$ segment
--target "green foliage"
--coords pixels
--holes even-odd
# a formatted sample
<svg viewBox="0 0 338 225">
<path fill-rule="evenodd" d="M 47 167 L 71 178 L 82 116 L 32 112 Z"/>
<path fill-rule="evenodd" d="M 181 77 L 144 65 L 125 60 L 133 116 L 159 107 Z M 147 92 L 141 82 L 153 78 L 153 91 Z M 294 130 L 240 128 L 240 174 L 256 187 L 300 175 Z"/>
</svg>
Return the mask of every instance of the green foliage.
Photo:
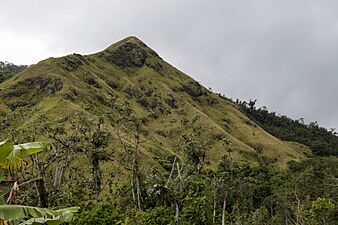
<svg viewBox="0 0 338 225">
<path fill-rule="evenodd" d="M 252 215 L 252 225 L 269 225 L 269 219 L 270 221 L 269 214 L 269 213 L 266 207 L 265 206 L 261 206 L 261 207 L 255 210 Z"/>
<path fill-rule="evenodd" d="M 184 206 L 182 210 L 180 221 L 183 224 L 212 224 L 212 213 L 213 201 L 214 197 L 211 188 L 209 179 L 200 179 L 195 181 L 190 185 L 188 193 L 185 200 Z"/>
<path fill-rule="evenodd" d="M 108 153 L 107 148 L 109 141 L 110 137 L 110 133 L 104 130 L 102 127 L 104 125 L 104 121 L 103 117 L 100 117 L 98 123 L 86 120 L 84 116 L 81 120 L 81 122 L 83 125 L 84 129 L 81 130 L 82 137 L 81 144 L 82 149 L 89 160 L 92 168 L 92 174 L 94 182 L 93 183 L 93 188 L 95 192 L 95 199 L 98 200 L 101 191 L 102 179 L 102 174 L 100 166 L 100 161 L 107 161 L 112 159 L 111 154 Z"/>
<path fill-rule="evenodd" d="M 11 63 L 5 62 L 0 61 L 0 83 L 1 83 L 6 80 L 9 79 L 18 73 L 26 69 L 28 67 L 24 65 L 15 65 Z"/>
<path fill-rule="evenodd" d="M 284 116 L 279 115 L 274 112 L 270 112 L 264 108 L 255 108 L 255 101 L 248 102 L 250 103 L 237 101 L 237 103 L 247 115 L 259 125 L 273 135 L 283 140 L 297 142 L 301 143 L 310 147 L 313 153 L 320 156 L 327 156 L 331 155 L 338 156 L 338 138 L 337 134 L 334 129 L 330 131 L 318 125 L 316 121 L 309 124 L 304 123 L 303 119 L 295 120 L 283 115 Z"/>
<path fill-rule="evenodd" d="M 162 206 L 158 206 L 158 207 L 147 209 L 144 214 L 144 224 L 147 225 L 153 225 L 155 224 L 159 225 L 163 225 L 174 224 L 175 222 L 175 220 L 173 212 L 171 208 L 169 207 Z"/>
<path fill-rule="evenodd" d="M 191 121 L 186 121 L 188 120 L 183 121 L 182 130 L 189 130 L 181 135 L 180 146 L 184 154 L 184 161 L 187 167 L 191 167 L 193 173 L 200 172 L 204 164 L 208 162 L 207 157 L 207 152 L 209 149 L 211 144 L 211 140 L 204 140 L 202 137 L 202 133 L 206 131 L 206 129 L 201 127 L 197 125 L 198 118 L 195 118 Z"/>
<path fill-rule="evenodd" d="M 30 155 L 35 154 L 44 150 L 49 150 L 50 148 L 50 143 L 48 142 L 36 142 L 13 145 L 6 141 L 2 141 L 4 142 L 0 142 L 0 168 L 13 171 L 20 169 L 24 167 L 24 157 Z"/>
<path fill-rule="evenodd" d="M 24 224 L 51 224 L 55 225 L 73 221 L 74 215 L 78 210 L 80 208 L 76 207 L 66 208 L 57 210 L 53 210 L 42 208 L 26 206 L 16 205 L 0 205 L 0 219 L 6 221 L 14 222 L 14 224 L 19 224 L 17 223 Z"/>
<path fill-rule="evenodd" d="M 101 203 L 85 210 L 82 210 L 78 215 L 72 224 L 77 225 L 90 225 L 94 224 L 107 225 L 121 224 L 119 219 L 120 215 L 120 214 L 112 204 L 106 203 Z"/>
<path fill-rule="evenodd" d="M 337 214 L 335 206 L 331 199 L 321 198 L 320 197 L 313 201 L 312 200 L 311 206 L 306 215 L 306 219 L 305 220 L 307 224 L 312 225 L 322 225 L 331 224 L 329 225 L 337 224 Z"/>
</svg>

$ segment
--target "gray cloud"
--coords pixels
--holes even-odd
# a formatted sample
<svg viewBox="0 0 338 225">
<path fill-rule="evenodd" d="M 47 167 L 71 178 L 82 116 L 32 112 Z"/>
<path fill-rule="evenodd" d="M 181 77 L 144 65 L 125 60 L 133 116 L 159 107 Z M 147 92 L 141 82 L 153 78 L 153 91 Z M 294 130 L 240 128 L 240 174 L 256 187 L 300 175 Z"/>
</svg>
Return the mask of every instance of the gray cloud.
<svg viewBox="0 0 338 225">
<path fill-rule="evenodd" d="M 338 94 L 338 64 L 336 60 L 338 56 L 338 2 L 333 0 L 222 0 L 173 0 L 169 1 L 159 0 L 132 1 L 128 0 L 105 0 L 92 1 L 86 0 L 60 1 L 28 0 L 24 1 L 0 0 L 0 33 L 4 31 L 22 37 L 33 37 L 45 44 L 48 54 L 57 55 L 75 52 L 88 53 L 100 50 L 112 43 L 129 35 L 136 35 L 157 51 L 165 59 L 205 85 L 234 98 L 246 99 L 257 98 L 259 104 L 295 118 L 303 117 L 308 121 L 318 121 L 322 126 L 338 128 L 338 105 L 336 101 Z"/>
</svg>

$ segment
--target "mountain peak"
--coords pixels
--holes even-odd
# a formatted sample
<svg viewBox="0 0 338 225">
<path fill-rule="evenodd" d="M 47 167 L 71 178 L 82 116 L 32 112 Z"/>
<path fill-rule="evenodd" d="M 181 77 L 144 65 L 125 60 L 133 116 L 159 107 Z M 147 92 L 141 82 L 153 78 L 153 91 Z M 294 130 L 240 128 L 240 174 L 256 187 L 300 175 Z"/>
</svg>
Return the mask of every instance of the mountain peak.
<svg viewBox="0 0 338 225">
<path fill-rule="evenodd" d="M 141 41 L 138 37 L 134 36 L 129 36 L 120 41 L 130 42 L 134 42 L 145 45 L 143 41 Z"/>
<path fill-rule="evenodd" d="M 132 43 L 138 45 L 140 47 L 147 47 L 145 43 L 135 36 L 129 36 L 119 41 L 112 44 L 107 48 L 105 49 L 109 51 L 109 50 L 113 50 L 120 46 L 124 45 L 128 43 Z"/>
<path fill-rule="evenodd" d="M 159 57 L 157 53 L 153 50 L 149 48 L 146 44 L 136 37 L 134 36 L 130 36 L 118 42 L 111 45 L 104 50 L 105 59 L 115 64 L 120 67 L 142 67 L 146 61 L 147 57 L 152 56 Z"/>
</svg>

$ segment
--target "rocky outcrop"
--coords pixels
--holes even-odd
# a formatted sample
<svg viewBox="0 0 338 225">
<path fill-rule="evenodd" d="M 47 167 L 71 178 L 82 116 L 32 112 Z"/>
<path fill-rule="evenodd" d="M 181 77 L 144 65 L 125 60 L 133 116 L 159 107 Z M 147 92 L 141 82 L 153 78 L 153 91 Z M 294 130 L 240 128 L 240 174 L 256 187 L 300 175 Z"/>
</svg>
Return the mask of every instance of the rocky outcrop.
<svg viewBox="0 0 338 225">
<path fill-rule="evenodd" d="M 27 88 L 35 88 L 38 90 L 47 94 L 54 94 L 62 89 L 63 84 L 60 79 L 53 79 L 48 77 L 38 76 L 36 77 L 34 77 L 23 80 L 18 83 L 20 85 Z"/>
<path fill-rule="evenodd" d="M 108 54 L 105 55 L 106 60 L 107 60 L 122 68 L 129 67 L 142 67 L 145 63 L 147 56 L 147 55 L 146 51 L 141 48 L 138 44 L 130 42 L 126 42 L 116 48 L 117 49 L 111 50 L 107 50 Z"/>
<path fill-rule="evenodd" d="M 87 82 L 87 84 L 96 88 L 101 88 L 101 86 L 90 74 L 86 74 L 83 79 L 86 84 Z"/>
</svg>

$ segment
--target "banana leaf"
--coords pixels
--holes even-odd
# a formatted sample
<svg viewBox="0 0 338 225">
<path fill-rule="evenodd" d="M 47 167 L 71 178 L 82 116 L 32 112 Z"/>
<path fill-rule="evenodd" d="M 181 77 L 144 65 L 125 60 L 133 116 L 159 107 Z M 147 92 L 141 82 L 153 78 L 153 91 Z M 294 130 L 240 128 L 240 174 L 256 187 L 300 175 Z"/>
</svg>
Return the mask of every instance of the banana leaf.
<svg viewBox="0 0 338 225">
<path fill-rule="evenodd" d="M 0 163 L 4 162 L 8 156 L 13 150 L 14 148 L 15 147 L 8 142 L 6 141 L 2 141 L 4 142 L 0 142 Z"/>
<path fill-rule="evenodd" d="M 49 150 L 50 148 L 50 143 L 48 142 L 35 142 L 27 143 L 16 145 L 12 145 L 6 141 L 0 143 L 0 168 L 8 170 L 9 169 L 13 170 L 17 170 L 23 168 L 24 168 L 26 162 L 23 160 L 25 156 L 31 155 L 42 151 L 45 149 Z"/>
<path fill-rule="evenodd" d="M 64 222 L 71 222 L 74 218 L 74 214 L 79 211 L 79 207 L 74 207 L 56 210 L 50 210 L 50 209 L 18 205 L 0 205 L 0 219 L 7 221 L 11 221 L 15 224 L 25 225 L 34 224 L 48 224 L 52 225 L 56 224 L 60 224 Z"/>
</svg>

